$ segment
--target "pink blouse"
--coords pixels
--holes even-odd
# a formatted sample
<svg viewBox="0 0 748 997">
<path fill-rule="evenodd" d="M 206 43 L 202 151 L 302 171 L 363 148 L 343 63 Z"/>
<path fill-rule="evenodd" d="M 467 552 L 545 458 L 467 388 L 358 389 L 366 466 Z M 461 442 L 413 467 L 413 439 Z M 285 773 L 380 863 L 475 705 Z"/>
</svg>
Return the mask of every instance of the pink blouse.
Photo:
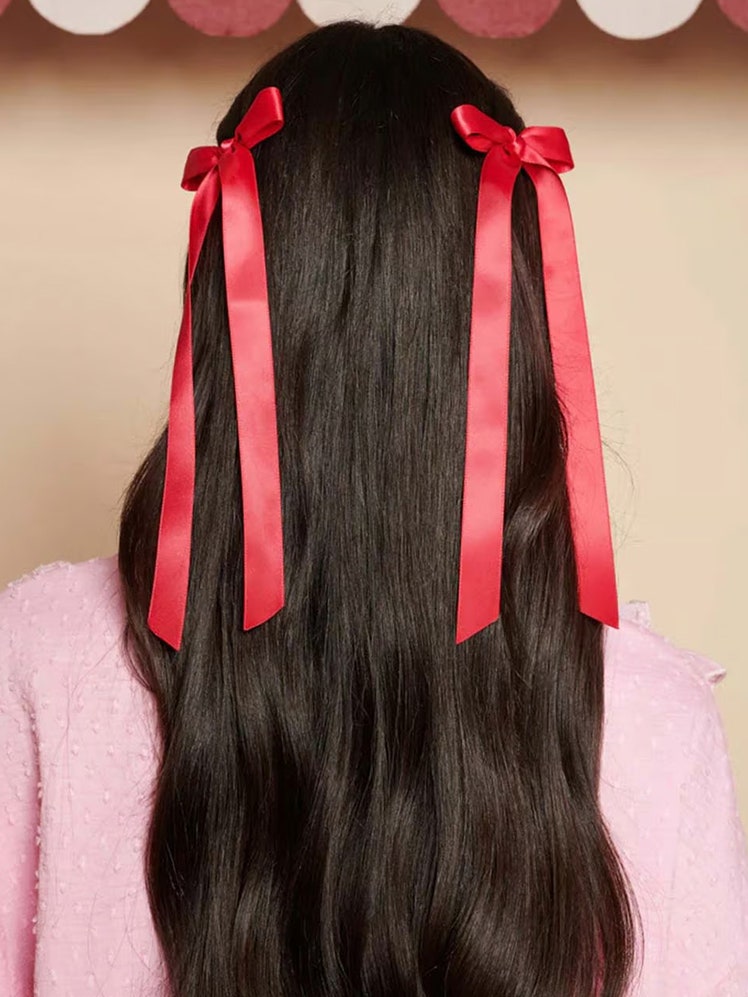
<svg viewBox="0 0 748 997">
<path fill-rule="evenodd" d="M 0 591 L 0 996 L 5 997 L 146 997 L 158 993 L 162 967 L 144 889 L 142 860 L 157 741 L 152 698 L 131 675 L 118 644 L 124 617 L 116 555 L 75 563 L 45 564 Z M 703 655 L 678 647 L 652 629 L 648 602 L 622 603 L 620 629 L 605 628 L 606 708 L 600 799 L 604 815 L 634 886 L 643 919 L 644 947 L 632 997 L 748 997 L 748 847 L 739 815 L 725 732 L 712 687 L 726 675 L 725 669 Z"/>
</svg>

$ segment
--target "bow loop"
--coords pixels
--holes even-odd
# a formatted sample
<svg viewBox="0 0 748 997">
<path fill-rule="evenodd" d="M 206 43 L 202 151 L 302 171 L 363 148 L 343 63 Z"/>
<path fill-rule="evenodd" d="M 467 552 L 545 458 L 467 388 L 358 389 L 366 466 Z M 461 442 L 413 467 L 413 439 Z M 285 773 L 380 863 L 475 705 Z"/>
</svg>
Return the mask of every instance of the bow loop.
<svg viewBox="0 0 748 997">
<path fill-rule="evenodd" d="M 572 170 L 574 163 L 565 131 L 561 127 L 549 126 L 531 126 L 521 131 L 521 136 L 524 141 L 525 153 L 523 157 L 523 162 L 548 167 L 558 174 Z"/>
<path fill-rule="evenodd" d="M 235 139 L 249 150 L 255 145 L 279 131 L 283 127 L 284 119 L 282 101 L 279 89 L 275 87 L 267 87 L 260 91 L 254 99 L 235 131 Z"/>
<path fill-rule="evenodd" d="M 181 183 L 182 188 L 189 191 L 196 191 L 203 180 L 213 168 L 217 165 L 220 152 L 219 148 L 215 146 L 202 146 L 191 149 L 187 157 L 184 168 Z"/>
<path fill-rule="evenodd" d="M 451 111 L 451 121 L 456 131 L 471 148 L 481 152 L 487 152 L 494 146 L 498 146 L 521 159 L 522 143 L 513 129 L 500 123 L 471 104 L 462 104 Z"/>
</svg>

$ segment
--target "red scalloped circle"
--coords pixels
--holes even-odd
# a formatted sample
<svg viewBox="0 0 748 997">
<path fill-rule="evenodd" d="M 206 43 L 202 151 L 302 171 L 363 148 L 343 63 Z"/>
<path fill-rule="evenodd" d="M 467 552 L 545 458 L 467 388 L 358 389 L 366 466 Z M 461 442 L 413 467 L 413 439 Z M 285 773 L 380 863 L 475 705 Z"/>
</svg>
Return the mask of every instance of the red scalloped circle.
<svg viewBox="0 0 748 997">
<path fill-rule="evenodd" d="M 559 7 L 562 0 L 438 0 L 440 7 L 454 22 L 473 35 L 497 38 L 514 38 L 525 37 L 536 32 L 548 22 Z"/>
<path fill-rule="evenodd" d="M 742 29 L 748 31 L 748 0 L 717 0 L 719 6 L 724 14 L 735 24 Z"/>
<path fill-rule="evenodd" d="M 256 35 L 269 28 L 277 22 L 291 4 L 291 0 L 211 0 L 168 0 L 171 7 L 180 19 L 206 35 L 247 37 Z"/>
</svg>

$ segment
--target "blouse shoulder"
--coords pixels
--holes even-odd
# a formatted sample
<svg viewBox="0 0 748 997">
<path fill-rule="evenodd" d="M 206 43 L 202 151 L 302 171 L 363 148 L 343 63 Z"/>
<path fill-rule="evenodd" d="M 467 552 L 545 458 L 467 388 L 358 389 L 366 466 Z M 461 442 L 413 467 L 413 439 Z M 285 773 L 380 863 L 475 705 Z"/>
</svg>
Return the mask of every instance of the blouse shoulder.
<svg viewBox="0 0 748 997">
<path fill-rule="evenodd" d="M 606 678 L 605 749 L 600 798 L 618 838 L 644 914 L 649 941 L 644 948 L 645 975 L 653 993 L 717 997 L 748 994 L 748 847 L 739 812 L 728 738 L 714 687 L 727 675 L 727 669 L 709 655 L 673 641 L 654 626 L 649 602 L 637 600 L 620 605 L 619 628 L 606 627 Z"/>
<path fill-rule="evenodd" d="M 48 666 L 76 655 L 85 660 L 85 647 L 102 649 L 102 642 L 114 642 L 118 637 L 118 616 L 121 612 L 117 554 L 75 562 L 59 560 L 43 564 L 7 583 L 0 591 L 0 668 L 4 685 L 18 679 L 22 685 L 33 681 L 41 663 L 45 677 L 53 670 Z"/>
<path fill-rule="evenodd" d="M 723 680 L 727 674 L 726 667 L 707 654 L 685 646 L 671 639 L 653 624 L 651 605 L 647 600 L 631 600 L 619 606 L 619 629 L 606 628 L 606 638 L 614 644 L 612 656 L 620 666 L 636 671 L 640 668 L 655 667 L 667 674 L 677 671 L 683 673 L 687 680 L 692 677 L 699 685 L 714 686 Z"/>
<path fill-rule="evenodd" d="M 726 677 L 727 669 L 708 654 L 676 642 L 655 627 L 649 603 L 643 600 L 633 600 L 620 606 L 618 628 L 605 627 L 606 727 L 612 744 L 620 745 L 624 764 L 632 730 L 645 732 L 652 747 L 651 767 L 658 773 L 664 772 L 662 765 L 658 765 L 654 754 L 667 744 L 670 758 L 686 760 L 691 753 L 700 727 L 717 722 L 719 712 L 715 686 Z"/>
</svg>

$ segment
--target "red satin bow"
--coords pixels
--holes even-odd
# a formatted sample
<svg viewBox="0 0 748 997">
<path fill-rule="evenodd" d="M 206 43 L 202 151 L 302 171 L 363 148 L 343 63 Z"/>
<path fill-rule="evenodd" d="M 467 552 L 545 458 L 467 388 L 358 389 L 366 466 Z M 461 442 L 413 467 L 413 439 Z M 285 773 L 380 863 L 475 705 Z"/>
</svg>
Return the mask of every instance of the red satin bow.
<svg viewBox="0 0 748 997">
<path fill-rule="evenodd" d="M 470 147 L 486 154 L 480 177 L 477 214 L 468 382 L 467 419 L 457 624 L 457 644 L 497 619 L 500 611 L 505 480 L 512 269 L 511 216 L 512 193 L 518 172 L 524 168 L 534 183 L 537 195 L 548 323 L 555 379 L 568 427 L 566 474 L 579 587 L 579 609 L 586 614 L 616 628 L 619 624 L 615 573 L 596 399 L 572 221 L 564 186 L 558 174 L 574 168 L 565 132 L 557 127 L 528 127 L 518 135 L 469 103 L 454 107 L 450 118 L 457 132 Z"/>
<path fill-rule="evenodd" d="M 272 343 L 267 295 L 264 244 L 255 167 L 251 147 L 281 129 L 284 120 L 279 89 L 269 86 L 258 93 L 232 137 L 215 146 L 193 148 L 188 155 L 181 186 L 196 193 L 191 207 L 187 285 L 173 373 L 168 426 L 165 481 L 148 626 L 177 651 L 181 645 L 188 589 L 195 476 L 195 430 L 192 343 L 191 294 L 192 281 L 210 219 L 221 195 L 224 262 L 235 391 L 243 513 L 244 600 L 243 625 L 245 630 L 266 621 L 284 606 L 283 543 Z"/>
</svg>

